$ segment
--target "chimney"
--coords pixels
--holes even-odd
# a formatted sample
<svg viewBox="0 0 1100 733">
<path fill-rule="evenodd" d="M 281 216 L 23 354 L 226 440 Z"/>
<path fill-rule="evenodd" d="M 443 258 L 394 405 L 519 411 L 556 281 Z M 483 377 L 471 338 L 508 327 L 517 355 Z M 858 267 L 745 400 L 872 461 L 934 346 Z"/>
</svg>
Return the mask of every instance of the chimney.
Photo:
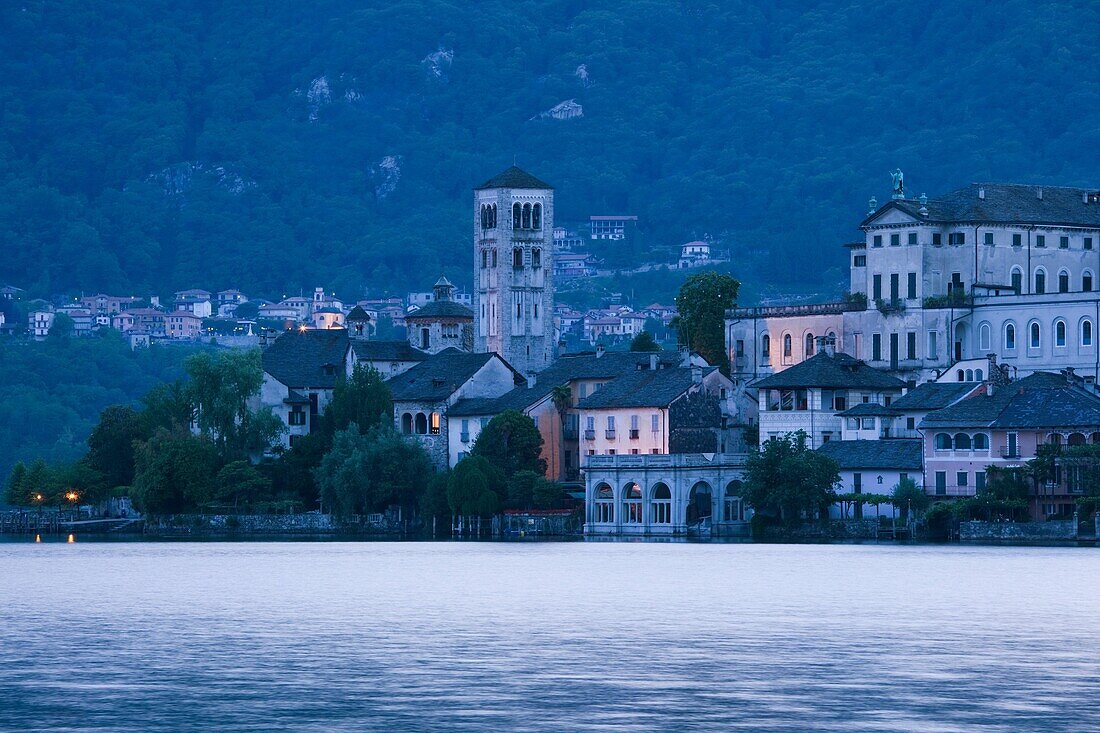
<svg viewBox="0 0 1100 733">
<path fill-rule="evenodd" d="M 693 384 L 702 384 L 702 368 L 698 366 L 692 366 L 691 369 L 692 380 Z"/>
<path fill-rule="evenodd" d="M 605 353 L 605 348 L 603 344 L 598 344 L 596 348 L 595 354 L 597 359 L 602 358 Z"/>
<path fill-rule="evenodd" d="M 655 371 L 658 367 L 658 355 L 655 353 L 651 353 L 649 357 L 649 369 Z"/>
<path fill-rule="evenodd" d="M 1083 192 L 1082 195 L 1082 202 L 1086 204 L 1089 203 L 1089 196 L 1087 192 Z"/>
<path fill-rule="evenodd" d="M 983 187 L 979 187 L 978 192 L 978 198 L 981 200 L 985 200 L 985 188 Z"/>
<path fill-rule="evenodd" d="M 691 350 L 686 346 L 680 346 L 679 352 L 680 366 L 686 367 L 691 366 Z"/>
<path fill-rule="evenodd" d="M 1039 201 L 1043 200 L 1043 196 L 1044 192 L 1042 187 L 1038 187 L 1037 190 L 1037 197 Z"/>
<path fill-rule="evenodd" d="M 533 389 L 536 385 L 536 375 L 532 374 L 526 377 L 526 385 L 528 389 Z"/>
</svg>

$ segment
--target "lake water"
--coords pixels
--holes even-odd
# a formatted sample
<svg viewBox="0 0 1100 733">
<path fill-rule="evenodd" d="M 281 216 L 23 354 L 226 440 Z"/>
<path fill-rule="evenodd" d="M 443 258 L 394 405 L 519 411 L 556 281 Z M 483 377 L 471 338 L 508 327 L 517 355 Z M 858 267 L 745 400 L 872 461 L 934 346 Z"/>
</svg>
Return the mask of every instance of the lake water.
<svg viewBox="0 0 1100 733">
<path fill-rule="evenodd" d="M 0 543 L 0 731 L 160 732 L 291 731 L 1100 731 L 1100 549 L 992 548 L 854 545 L 739 545 L 628 543 L 76 543 Z"/>
</svg>

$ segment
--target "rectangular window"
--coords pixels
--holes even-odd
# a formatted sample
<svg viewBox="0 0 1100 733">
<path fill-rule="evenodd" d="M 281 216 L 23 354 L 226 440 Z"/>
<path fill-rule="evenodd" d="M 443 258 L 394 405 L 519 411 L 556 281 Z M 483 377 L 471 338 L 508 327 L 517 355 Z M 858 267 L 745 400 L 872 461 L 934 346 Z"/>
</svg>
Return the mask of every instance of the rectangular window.
<svg viewBox="0 0 1100 733">
<path fill-rule="evenodd" d="M 1046 246 L 1045 235 L 1036 235 L 1035 242 L 1035 247 L 1042 248 Z"/>
<path fill-rule="evenodd" d="M 960 246 L 965 244 L 965 232 L 953 232 L 949 234 L 949 245 Z"/>
<path fill-rule="evenodd" d="M 735 343 L 735 356 L 739 358 L 743 358 L 745 354 L 744 347 L 744 340 L 738 339 Z"/>
<path fill-rule="evenodd" d="M 964 471 L 957 471 L 957 486 L 961 488 L 962 487 L 966 487 L 968 484 L 968 472 Z"/>
<path fill-rule="evenodd" d="M 916 245 L 918 242 L 918 236 L 917 232 L 910 232 L 908 235 L 908 245 Z"/>
<path fill-rule="evenodd" d="M 938 232 L 934 232 L 932 235 L 932 242 L 933 246 L 942 246 L 942 234 Z"/>
<path fill-rule="evenodd" d="M 916 332 L 907 332 L 906 337 L 906 359 L 911 360 L 917 359 L 916 352 L 917 335 Z"/>
<path fill-rule="evenodd" d="M 594 430 L 594 416 L 586 416 L 586 430 Z"/>
<path fill-rule="evenodd" d="M 890 246 L 900 246 L 900 234 L 895 233 L 890 235 Z"/>
<path fill-rule="evenodd" d="M 915 430 L 915 417 L 907 417 L 906 420 L 906 426 L 907 430 Z"/>
<path fill-rule="evenodd" d="M 1022 246 L 1022 235 L 1019 233 L 1014 233 L 1012 236 L 1012 246 L 1017 247 Z"/>
<path fill-rule="evenodd" d="M 866 267 L 866 255 L 855 255 L 853 263 L 855 267 Z"/>
<path fill-rule="evenodd" d="M 1014 432 L 1011 432 L 1007 434 L 1006 458 L 1019 458 L 1018 433 Z"/>
<path fill-rule="evenodd" d="M 612 431 L 615 430 L 615 417 L 612 415 L 608 415 L 606 421 L 608 431 Z"/>
<path fill-rule="evenodd" d="M 871 417 L 863 417 L 861 423 L 861 429 L 866 430 L 874 430 L 874 423 L 875 419 Z"/>
<path fill-rule="evenodd" d="M 938 335 L 936 331 L 928 331 L 928 343 L 927 358 L 932 359 L 938 359 L 938 350 L 937 337 Z"/>
<path fill-rule="evenodd" d="M 639 423 L 639 419 L 638 415 L 631 415 L 631 430 L 636 431 L 638 430 Z"/>
<path fill-rule="evenodd" d="M 853 493 L 862 493 L 862 474 L 859 472 L 853 472 Z"/>
<path fill-rule="evenodd" d="M 917 298 L 917 273 L 911 271 L 907 276 L 907 299 L 912 300 Z"/>
<path fill-rule="evenodd" d="M 900 295 L 899 274 L 893 272 L 890 276 L 890 297 L 893 302 L 899 299 Z"/>
<path fill-rule="evenodd" d="M 1085 237 L 1083 240 L 1083 248 L 1086 250 L 1093 250 L 1093 237 Z"/>
<path fill-rule="evenodd" d="M 881 361 L 881 333 L 874 333 L 872 336 L 872 361 Z"/>
<path fill-rule="evenodd" d="M 873 274 L 872 299 L 875 300 L 880 300 L 882 296 L 882 278 L 881 274 Z"/>
<path fill-rule="evenodd" d="M 946 495 L 946 471 L 935 471 L 935 493 L 938 495 Z"/>
<path fill-rule="evenodd" d="M 990 246 L 994 245 L 994 236 L 992 232 L 986 232 L 984 235 L 984 243 Z"/>
<path fill-rule="evenodd" d="M 858 430 L 859 428 L 860 422 L 859 418 L 851 417 L 847 419 L 847 426 L 849 430 Z"/>
<path fill-rule="evenodd" d="M 1059 249 L 1069 249 L 1069 236 L 1061 236 L 1059 240 Z"/>
<path fill-rule="evenodd" d="M 656 413 L 651 416 L 651 431 L 655 433 L 659 432 L 659 417 Z"/>
<path fill-rule="evenodd" d="M 984 471 L 975 471 L 975 489 L 976 493 L 984 492 L 985 487 L 986 475 Z"/>
<path fill-rule="evenodd" d="M 873 240 L 873 247 L 882 247 L 882 235 L 874 235 Z"/>
</svg>

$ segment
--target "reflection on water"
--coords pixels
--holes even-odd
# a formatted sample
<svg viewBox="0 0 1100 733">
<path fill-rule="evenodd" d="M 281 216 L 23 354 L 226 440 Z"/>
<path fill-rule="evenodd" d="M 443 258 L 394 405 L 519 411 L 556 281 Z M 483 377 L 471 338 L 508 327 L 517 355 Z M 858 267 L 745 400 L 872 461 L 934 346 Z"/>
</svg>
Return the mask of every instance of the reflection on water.
<svg viewBox="0 0 1100 733">
<path fill-rule="evenodd" d="M 106 543 L 0 543 L 0 731 L 654 731 L 1100 731 L 1100 641 L 1096 632 L 1100 551 L 1089 549 L 655 544 L 639 543 L 295 543 L 111 544 Z"/>
</svg>

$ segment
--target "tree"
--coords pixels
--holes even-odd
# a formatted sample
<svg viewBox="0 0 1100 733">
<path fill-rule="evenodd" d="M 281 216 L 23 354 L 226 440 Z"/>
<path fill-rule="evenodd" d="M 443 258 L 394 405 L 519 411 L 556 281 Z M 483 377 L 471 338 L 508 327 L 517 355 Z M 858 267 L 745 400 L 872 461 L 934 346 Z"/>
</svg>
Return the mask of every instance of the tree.
<svg viewBox="0 0 1100 733">
<path fill-rule="evenodd" d="M 331 448 L 314 472 L 323 505 L 335 514 L 344 516 L 382 510 L 395 505 L 407 512 L 416 507 L 432 470 L 430 458 L 418 443 L 407 441 L 388 424 L 379 425 L 363 435 L 353 422 L 347 429 L 335 433 Z"/>
<path fill-rule="evenodd" d="M 28 504 L 28 497 L 30 492 L 24 488 L 27 474 L 27 469 L 24 463 L 21 461 L 16 463 L 8 477 L 5 489 L 4 501 L 8 504 L 18 506 L 22 506 Z"/>
<path fill-rule="evenodd" d="M 924 512 L 931 503 L 931 499 L 925 491 L 911 478 L 907 476 L 899 480 L 898 484 L 893 488 L 892 497 L 892 502 L 899 512 L 903 520 L 908 520 L 909 512 L 911 508 L 915 515 L 919 515 Z"/>
<path fill-rule="evenodd" d="M 642 331 L 634 337 L 630 345 L 630 352 L 657 352 L 661 351 L 661 347 L 654 339 L 652 335 L 649 331 Z"/>
<path fill-rule="evenodd" d="M 252 504 L 256 501 L 270 494 L 272 484 L 270 480 L 262 474 L 247 459 L 228 463 L 219 470 L 215 478 L 215 498 L 222 500 L 231 500 L 235 510 L 242 503 Z"/>
<path fill-rule="evenodd" d="M 63 312 L 56 312 L 53 321 L 48 333 L 48 337 L 53 340 L 64 340 L 68 338 L 73 334 L 74 328 L 74 323 L 72 318 L 67 314 Z"/>
<path fill-rule="evenodd" d="M 803 431 L 766 440 L 758 452 L 750 454 L 745 471 L 744 496 L 757 512 L 774 516 L 789 522 L 797 522 L 805 513 L 814 519 L 836 499 L 835 487 L 840 479 L 838 466 L 834 460 L 807 447 L 807 437 Z"/>
<path fill-rule="evenodd" d="M 220 352 L 216 357 L 207 352 L 201 352 L 188 358 L 184 365 L 191 381 L 187 385 L 191 403 L 195 406 L 196 421 L 201 434 L 211 439 L 223 460 L 231 460 L 264 450 L 269 446 L 285 427 L 269 410 L 251 411 L 248 405 L 264 383 L 258 348 L 246 351 L 231 350 Z"/>
<path fill-rule="evenodd" d="M 734 306 L 739 291 L 740 283 L 730 275 L 709 271 L 691 275 L 681 287 L 676 299 L 678 315 L 674 320 L 681 344 L 698 353 L 709 363 L 720 367 L 726 373 L 730 372 L 725 342 L 725 311 Z"/>
<path fill-rule="evenodd" d="M 557 441 L 551 446 L 552 450 L 560 447 L 564 441 L 568 411 L 572 405 L 572 392 L 569 384 L 555 385 L 551 391 L 551 399 L 558 416 L 561 440 Z M 569 468 L 564 462 L 564 454 L 555 457 L 560 477 L 564 477 Z"/>
<path fill-rule="evenodd" d="M 328 442 L 321 434 L 315 433 L 297 437 L 289 449 L 281 452 L 277 459 L 261 464 L 262 468 L 268 472 L 272 481 L 274 492 L 280 495 L 294 495 L 304 506 L 315 507 L 319 499 L 319 489 L 315 480 L 314 471 L 320 464 L 326 453 Z"/>
<path fill-rule="evenodd" d="M 217 451 L 210 439 L 192 434 L 184 428 L 176 428 L 173 432 L 160 427 L 149 440 L 140 444 L 136 450 L 133 498 L 138 507 L 152 514 L 176 513 L 194 509 L 209 502 L 213 495 L 215 476 L 219 467 Z"/>
<path fill-rule="evenodd" d="M 470 455 L 459 462 L 451 473 L 446 495 L 448 504 L 454 516 L 476 516 L 487 517 L 498 512 L 503 505 L 507 490 L 507 483 L 502 471 L 482 456 Z"/>
<path fill-rule="evenodd" d="M 151 435 L 159 428 L 171 430 L 180 427 L 189 427 L 194 415 L 194 406 L 189 391 L 181 380 L 157 384 L 141 398 L 142 409 L 140 414 L 146 434 Z"/>
<path fill-rule="evenodd" d="M 480 433 L 470 455 L 483 457 L 492 465 L 502 470 L 506 477 L 510 477 L 518 471 L 525 470 L 533 471 L 539 475 L 546 475 L 546 462 L 541 456 L 543 440 L 533 420 L 517 410 L 506 410 L 492 419 Z"/>
<path fill-rule="evenodd" d="M 135 443 L 147 438 L 149 434 L 141 417 L 132 407 L 121 405 L 114 405 L 102 410 L 98 423 L 88 438 L 88 449 L 87 460 L 89 465 L 103 474 L 108 486 L 129 486 L 133 483 Z"/>
<path fill-rule="evenodd" d="M 332 399 L 326 408 L 323 423 L 326 434 L 329 438 L 337 431 L 347 429 L 350 424 L 355 423 L 363 434 L 382 422 L 389 420 L 392 413 L 392 394 L 381 373 L 372 367 L 356 364 L 350 378 L 339 377 L 335 386 Z"/>
</svg>

